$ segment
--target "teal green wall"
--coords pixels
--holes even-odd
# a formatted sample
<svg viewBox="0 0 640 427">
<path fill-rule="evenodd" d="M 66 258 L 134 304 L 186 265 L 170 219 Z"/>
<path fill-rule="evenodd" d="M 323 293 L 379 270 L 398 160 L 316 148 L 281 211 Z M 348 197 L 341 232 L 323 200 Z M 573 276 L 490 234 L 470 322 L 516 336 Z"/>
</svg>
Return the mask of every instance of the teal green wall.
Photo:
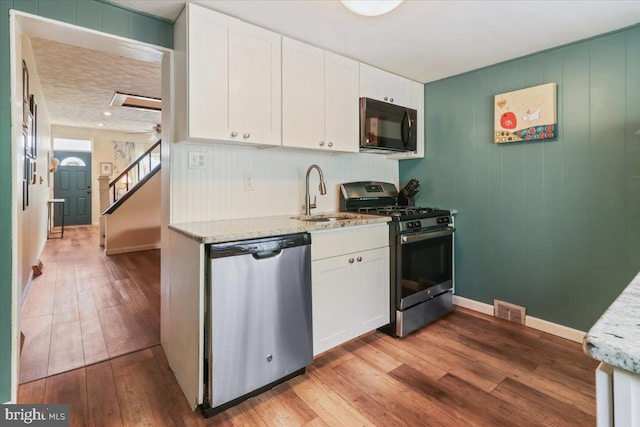
<svg viewBox="0 0 640 427">
<path fill-rule="evenodd" d="M 458 295 L 491 304 L 494 298 L 526 306 L 528 315 L 587 331 L 640 269 L 640 136 L 636 134 L 640 129 L 640 26 L 628 29 L 425 85 L 426 119 L 426 155 L 424 159 L 400 162 L 401 184 L 416 176 L 422 184 L 417 203 L 459 209 L 456 219 L 456 286 Z M 553 140 L 529 143 L 493 144 L 493 95 L 549 82 L 557 82 L 559 136 Z"/>
<path fill-rule="evenodd" d="M 14 9 L 100 31 L 170 48 L 173 42 L 173 24 L 165 20 L 134 12 L 112 5 L 92 0 L 0 0 L 0 404 L 9 401 L 11 397 L 11 252 L 11 157 L 10 74 L 9 10 Z"/>
</svg>

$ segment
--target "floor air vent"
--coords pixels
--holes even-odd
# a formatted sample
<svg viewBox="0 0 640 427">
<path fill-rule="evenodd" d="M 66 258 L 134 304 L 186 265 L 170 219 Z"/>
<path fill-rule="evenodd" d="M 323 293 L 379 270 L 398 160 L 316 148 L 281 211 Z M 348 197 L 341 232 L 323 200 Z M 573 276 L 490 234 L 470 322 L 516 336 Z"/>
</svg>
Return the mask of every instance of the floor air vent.
<svg viewBox="0 0 640 427">
<path fill-rule="evenodd" d="M 526 307 L 524 307 L 497 300 L 494 300 L 494 316 L 503 319 L 516 323 L 525 324 Z"/>
</svg>

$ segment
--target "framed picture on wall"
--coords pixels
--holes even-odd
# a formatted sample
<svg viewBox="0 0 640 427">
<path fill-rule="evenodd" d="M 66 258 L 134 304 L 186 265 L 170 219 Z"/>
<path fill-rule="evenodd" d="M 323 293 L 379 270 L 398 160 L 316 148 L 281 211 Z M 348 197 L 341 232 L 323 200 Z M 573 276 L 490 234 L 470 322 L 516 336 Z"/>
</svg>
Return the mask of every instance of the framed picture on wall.
<svg viewBox="0 0 640 427">
<path fill-rule="evenodd" d="M 109 162 L 101 162 L 100 165 L 100 175 L 104 175 L 111 176 L 113 172 L 113 163 Z"/>
<path fill-rule="evenodd" d="M 535 142 L 556 137 L 558 129 L 557 112 L 557 83 L 549 83 L 509 92 L 494 95 L 494 143 Z"/>
<path fill-rule="evenodd" d="M 24 178 L 22 181 L 22 194 L 23 198 L 22 203 L 22 210 L 26 210 L 29 204 L 28 195 L 28 181 Z"/>
<path fill-rule="evenodd" d="M 38 129 L 37 122 L 37 111 L 38 107 L 33 94 L 30 97 L 30 106 L 32 117 L 32 121 L 30 129 L 31 135 L 31 142 L 32 140 L 31 149 L 31 157 L 37 158 L 37 127 Z"/>
<path fill-rule="evenodd" d="M 23 127 L 27 127 L 28 123 L 27 122 L 28 113 L 30 112 L 29 103 L 29 76 L 27 66 L 24 60 L 22 62 L 22 89 L 23 111 Z"/>
<path fill-rule="evenodd" d="M 35 159 L 31 159 L 30 162 L 31 160 L 31 184 L 35 185 L 37 181 L 37 175 L 36 171 L 37 167 L 37 164 Z"/>
<path fill-rule="evenodd" d="M 32 113 L 28 112 L 27 122 L 27 126 L 23 131 L 23 138 L 24 142 L 25 154 L 28 157 L 33 157 L 33 136 L 32 132 L 33 124 L 33 118 Z"/>
</svg>

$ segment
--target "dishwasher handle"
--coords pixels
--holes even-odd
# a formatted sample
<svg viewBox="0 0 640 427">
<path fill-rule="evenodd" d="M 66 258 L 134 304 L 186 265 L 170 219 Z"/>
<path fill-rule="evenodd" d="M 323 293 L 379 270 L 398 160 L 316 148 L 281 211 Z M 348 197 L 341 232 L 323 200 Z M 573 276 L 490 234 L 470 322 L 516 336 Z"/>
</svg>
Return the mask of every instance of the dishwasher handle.
<svg viewBox="0 0 640 427">
<path fill-rule="evenodd" d="M 282 250 L 300 246 L 309 245 L 312 239 L 308 233 L 297 233 L 288 235 L 268 237 L 264 238 L 248 240 L 217 243 L 207 245 L 208 257 L 212 259 L 232 256 L 247 255 L 251 255 L 256 259 L 263 259 L 277 256 Z"/>
<path fill-rule="evenodd" d="M 275 257 L 281 254 L 282 253 L 282 249 L 276 249 L 278 250 L 267 251 L 257 252 L 252 254 L 253 258 L 257 260 L 259 260 L 271 258 Z"/>
</svg>

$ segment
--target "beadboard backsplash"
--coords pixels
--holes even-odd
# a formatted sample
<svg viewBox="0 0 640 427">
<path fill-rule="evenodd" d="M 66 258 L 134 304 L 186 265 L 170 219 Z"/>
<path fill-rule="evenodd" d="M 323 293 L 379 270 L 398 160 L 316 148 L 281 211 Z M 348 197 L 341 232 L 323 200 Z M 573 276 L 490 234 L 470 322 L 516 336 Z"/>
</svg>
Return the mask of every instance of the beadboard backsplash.
<svg viewBox="0 0 640 427">
<path fill-rule="evenodd" d="M 323 170 L 328 193 L 321 197 L 318 190 L 319 178 L 316 170 L 311 172 L 310 181 L 311 200 L 316 194 L 318 208 L 311 212 L 316 213 L 337 211 L 339 207 L 339 183 L 366 180 L 375 180 L 391 182 L 397 185 L 399 173 L 398 160 L 387 159 L 385 155 L 364 153 L 342 154 L 319 153 L 308 151 L 293 151 L 276 148 L 260 149 L 245 147 L 179 143 L 172 146 L 171 155 L 172 208 L 171 223 L 293 214 L 303 214 L 305 187 L 305 174 L 308 167 L 315 163 Z M 206 168 L 189 168 L 189 152 L 205 153 Z M 245 176 L 251 174 L 254 189 L 250 191 L 245 190 Z"/>
</svg>

